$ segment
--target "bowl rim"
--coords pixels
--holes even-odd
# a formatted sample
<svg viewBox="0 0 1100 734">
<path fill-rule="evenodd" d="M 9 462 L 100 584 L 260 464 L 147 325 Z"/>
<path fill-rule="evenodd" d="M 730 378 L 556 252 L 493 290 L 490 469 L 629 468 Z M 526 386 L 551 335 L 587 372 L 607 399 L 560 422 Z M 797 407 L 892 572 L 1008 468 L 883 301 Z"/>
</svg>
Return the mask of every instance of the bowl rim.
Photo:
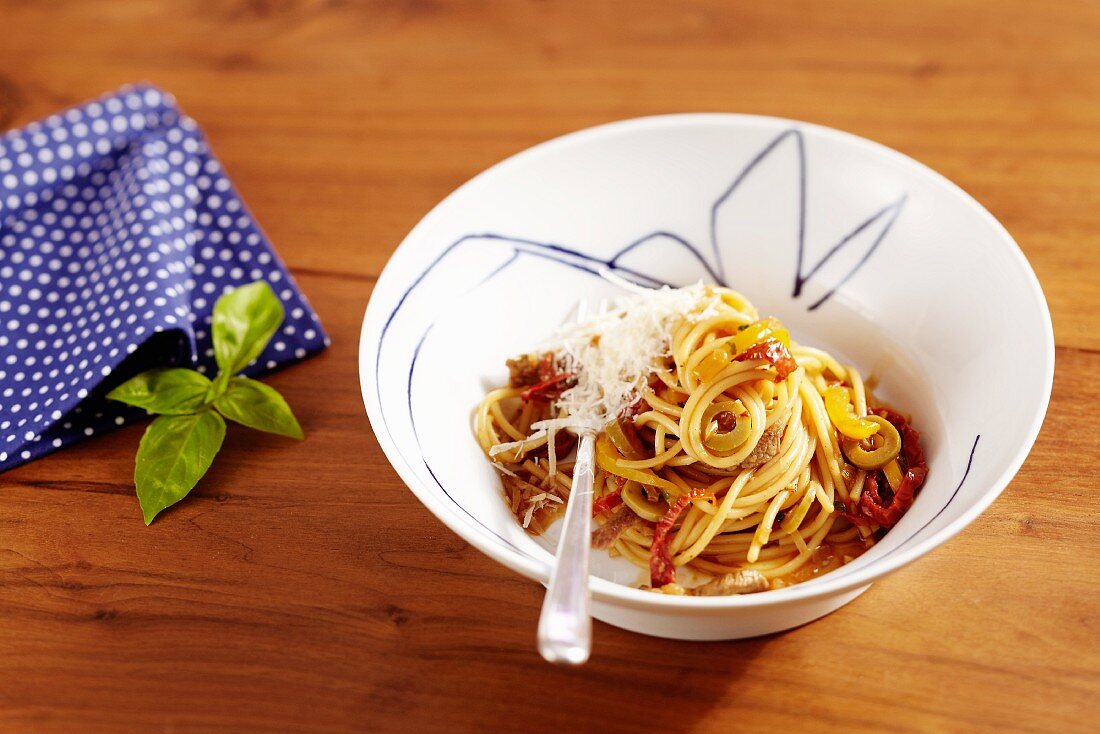
<svg viewBox="0 0 1100 734">
<path fill-rule="evenodd" d="M 796 127 L 805 134 L 823 137 L 859 147 L 901 164 L 964 203 L 981 220 L 991 227 L 1025 276 L 1030 296 L 1041 317 L 1043 370 L 1040 400 L 1024 438 L 1002 471 L 968 509 L 950 523 L 909 548 L 875 560 L 856 571 L 835 576 L 830 572 L 810 581 L 763 593 L 738 596 L 691 597 L 657 594 L 592 576 L 588 581 L 594 600 L 636 608 L 694 610 L 765 607 L 838 595 L 866 585 L 914 561 L 949 540 L 979 516 L 1002 493 L 1029 455 L 1045 418 L 1053 385 L 1055 349 L 1052 321 L 1043 290 L 1030 263 L 1007 229 L 982 205 L 953 181 L 904 153 L 861 136 L 814 123 L 780 117 L 742 113 L 698 112 L 645 116 L 614 121 L 570 132 L 528 147 L 482 170 L 439 201 L 410 231 L 392 253 L 375 284 L 364 314 L 359 347 L 359 377 L 364 403 L 376 440 L 404 483 L 432 514 L 460 537 L 491 558 L 518 573 L 546 584 L 552 564 L 514 551 L 439 502 L 438 497 L 426 489 L 404 459 L 388 431 L 381 431 L 381 407 L 372 388 L 376 337 L 383 319 L 377 304 L 395 274 L 391 263 L 402 250 L 408 249 L 448 202 L 483 178 L 570 145 L 638 129 L 665 126 L 728 124 Z"/>
</svg>

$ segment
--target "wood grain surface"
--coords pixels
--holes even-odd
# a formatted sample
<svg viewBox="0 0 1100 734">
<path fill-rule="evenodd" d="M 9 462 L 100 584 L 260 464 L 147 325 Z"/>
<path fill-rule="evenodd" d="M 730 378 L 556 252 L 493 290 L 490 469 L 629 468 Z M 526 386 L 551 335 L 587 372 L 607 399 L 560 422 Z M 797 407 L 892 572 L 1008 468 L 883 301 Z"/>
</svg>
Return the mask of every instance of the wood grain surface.
<svg viewBox="0 0 1100 734">
<path fill-rule="evenodd" d="M 309 438 L 302 444 L 233 430 L 213 470 L 188 501 L 144 528 L 129 477 L 141 427 L 120 430 L 0 476 L 0 729 L 13 732 L 676 731 L 1095 731 L 1100 725 L 1100 441 L 1100 3 L 1027 1 L 633 2 L 295 2 L 291 0 L 72 2 L 0 2 L 0 127 L 19 125 L 131 81 L 149 80 L 171 91 L 196 120 L 333 335 L 329 352 L 270 378 L 294 406 Z M 477 171 L 532 144 L 574 129 L 626 117 L 677 111 L 737 111 L 785 116 L 839 127 L 890 145 L 939 170 L 974 195 L 1012 231 L 1038 273 L 1053 312 L 1058 352 L 1051 410 L 1033 452 L 1004 495 L 964 533 L 831 616 L 788 633 L 737 643 L 684 643 L 645 638 L 597 623 L 594 659 L 580 671 L 553 669 L 537 658 L 533 635 L 543 590 L 485 558 L 435 520 L 403 486 L 378 447 L 362 408 L 356 368 L 358 329 L 373 283 L 396 244 L 430 207 Z"/>
</svg>

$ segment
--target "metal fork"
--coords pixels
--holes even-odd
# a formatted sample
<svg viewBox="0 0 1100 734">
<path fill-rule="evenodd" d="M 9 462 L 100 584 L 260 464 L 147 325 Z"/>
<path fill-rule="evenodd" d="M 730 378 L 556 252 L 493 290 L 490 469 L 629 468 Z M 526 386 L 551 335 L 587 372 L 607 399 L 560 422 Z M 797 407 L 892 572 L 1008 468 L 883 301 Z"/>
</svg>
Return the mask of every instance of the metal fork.
<svg viewBox="0 0 1100 734">
<path fill-rule="evenodd" d="M 547 662 L 577 666 L 587 661 L 591 650 L 592 630 L 588 581 L 593 498 L 595 431 L 584 431 L 579 434 L 580 440 L 562 532 L 558 546 L 555 566 L 552 571 L 539 622 L 537 635 L 539 652 Z"/>
<path fill-rule="evenodd" d="M 573 471 L 572 484 L 556 556 L 540 617 L 537 634 L 539 653 L 550 663 L 577 666 L 587 662 L 591 652 L 592 630 L 588 581 L 594 482 L 594 448 L 596 433 L 593 429 L 576 432 L 580 440 Z M 582 320 L 588 313 L 587 303 L 582 300 L 577 307 L 577 320 Z M 609 303 L 601 301 L 597 312 L 606 313 Z"/>
</svg>

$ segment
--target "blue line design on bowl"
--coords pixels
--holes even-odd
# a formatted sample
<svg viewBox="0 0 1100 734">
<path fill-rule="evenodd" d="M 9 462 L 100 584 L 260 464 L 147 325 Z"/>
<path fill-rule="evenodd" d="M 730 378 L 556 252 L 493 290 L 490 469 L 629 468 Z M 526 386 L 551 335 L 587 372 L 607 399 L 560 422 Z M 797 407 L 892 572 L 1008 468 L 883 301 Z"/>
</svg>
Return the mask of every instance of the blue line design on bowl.
<svg viewBox="0 0 1100 734">
<path fill-rule="evenodd" d="M 415 347 L 408 374 L 408 409 L 409 417 L 417 447 L 425 467 L 435 483 L 447 498 L 467 516 L 501 542 L 519 554 L 531 558 L 530 554 L 518 547 L 489 527 L 474 515 L 463 505 L 458 502 L 447 488 L 440 481 L 430 464 L 424 456 L 417 429 L 412 407 L 412 386 L 415 369 L 421 348 L 434 325 L 433 323 L 423 334 Z M 513 259 L 509 259 L 504 265 L 496 269 L 485 281 L 504 269 Z"/>
<path fill-rule="evenodd" d="M 966 480 L 972 467 L 974 458 L 981 434 L 977 434 L 974 439 L 968 458 L 965 470 L 956 488 L 941 509 L 927 522 L 907 539 L 883 556 L 884 558 L 898 551 L 911 540 L 921 533 L 941 516 L 944 511 L 948 508 L 958 494 Z"/>
</svg>

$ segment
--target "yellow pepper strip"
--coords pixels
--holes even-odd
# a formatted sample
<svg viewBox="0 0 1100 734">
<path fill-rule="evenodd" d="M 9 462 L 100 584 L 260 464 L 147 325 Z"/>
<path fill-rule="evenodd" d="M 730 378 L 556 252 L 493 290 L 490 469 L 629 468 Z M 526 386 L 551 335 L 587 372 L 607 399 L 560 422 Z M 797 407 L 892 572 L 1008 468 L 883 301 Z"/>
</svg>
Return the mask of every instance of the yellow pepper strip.
<svg viewBox="0 0 1100 734">
<path fill-rule="evenodd" d="M 605 428 L 605 435 L 609 438 L 617 450 L 626 458 L 633 460 L 639 460 L 645 457 L 637 452 L 626 435 L 619 421 L 615 420 L 607 424 Z"/>
<path fill-rule="evenodd" d="M 702 381 L 708 381 L 729 365 L 732 360 L 732 356 L 727 346 L 723 345 L 710 352 L 706 357 L 702 359 L 696 367 L 694 373 L 697 378 Z"/>
<path fill-rule="evenodd" d="M 676 485 L 669 481 L 658 476 L 652 470 L 626 468 L 621 466 L 619 462 L 626 461 L 625 457 L 619 453 L 605 433 L 601 433 L 597 439 L 596 446 L 596 460 L 599 467 L 612 474 L 633 481 L 663 489 L 670 493 L 674 498 L 682 494 L 682 490 Z"/>
<path fill-rule="evenodd" d="M 769 339 L 775 339 L 779 341 L 790 350 L 790 338 L 789 333 L 775 318 L 768 318 L 751 323 L 734 335 L 732 342 L 734 356 L 739 355 L 753 346 Z"/>
<path fill-rule="evenodd" d="M 708 381 L 728 366 L 735 356 L 744 352 L 753 346 L 769 339 L 776 339 L 790 350 L 789 332 L 774 318 L 767 318 L 749 324 L 736 333 L 729 342 L 711 351 L 694 369 L 695 376 L 702 381 Z"/>
<path fill-rule="evenodd" d="M 882 469 L 892 490 L 896 492 L 900 487 L 903 479 L 900 467 L 895 459 L 886 464 Z"/>
<path fill-rule="evenodd" d="M 832 422 L 840 433 L 854 440 L 862 440 L 878 432 L 880 428 L 878 424 L 870 420 L 859 418 L 854 414 L 848 389 L 838 385 L 827 388 L 824 394 L 824 401 L 827 412 Z"/>
</svg>

